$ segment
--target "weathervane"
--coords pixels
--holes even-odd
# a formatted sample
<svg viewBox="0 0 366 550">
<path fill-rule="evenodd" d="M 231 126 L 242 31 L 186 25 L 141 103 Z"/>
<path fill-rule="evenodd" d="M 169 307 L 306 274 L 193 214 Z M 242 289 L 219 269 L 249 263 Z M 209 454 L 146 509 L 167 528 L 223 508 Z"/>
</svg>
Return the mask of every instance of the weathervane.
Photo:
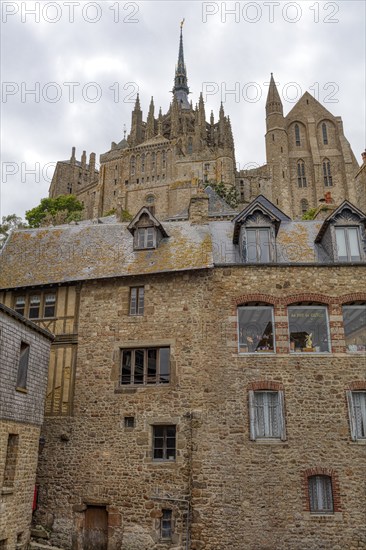
<svg viewBox="0 0 366 550">
<path fill-rule="evenodd" d="M 180 24 L 180 25 L 181 30 L 183 26 L 185 21 L 185 19 L 184 17 Z"/>
<path fill-rule="evenodd" d="M 124 135 L 124 139 L 126 139 L 126 125 L 125 123 L 123 129 Z"/>
</svg>

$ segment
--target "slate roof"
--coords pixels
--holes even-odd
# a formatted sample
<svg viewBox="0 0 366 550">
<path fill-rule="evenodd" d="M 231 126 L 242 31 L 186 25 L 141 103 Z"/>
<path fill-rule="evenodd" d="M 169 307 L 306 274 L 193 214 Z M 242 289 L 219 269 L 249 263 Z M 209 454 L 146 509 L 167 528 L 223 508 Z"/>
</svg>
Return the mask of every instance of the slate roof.
<svg viewBox="0 0 366 550">
<path fill-rule="evenodd" d="M 17 230 L 10 235 L 0 255 L 0 289 L 93 279 L 135 275 L 143 273 L 156 273 L 208 268 L 213 266 L 211 239 L 208 225 L 192 225 L 188 222 L 163 222 L 169 237 L 161 241 L 157 249 L 133 251 L 133 237 L 128 230 L 126 223 L 67 225 L 37 229 Z"/>
</svg>

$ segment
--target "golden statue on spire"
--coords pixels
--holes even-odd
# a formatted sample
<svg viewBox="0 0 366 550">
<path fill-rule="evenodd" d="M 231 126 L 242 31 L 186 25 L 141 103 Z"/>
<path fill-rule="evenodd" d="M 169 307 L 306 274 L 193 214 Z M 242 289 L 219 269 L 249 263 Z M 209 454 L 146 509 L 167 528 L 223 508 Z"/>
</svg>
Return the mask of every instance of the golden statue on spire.
<svg viewBox="0 0 366 550">
<path fill-rule="evenodd" d="M 184 17 L 180 24 L 180 25 L 181 30 L 183 26 L 185 21 L 185 19 Z"/>
</svg>

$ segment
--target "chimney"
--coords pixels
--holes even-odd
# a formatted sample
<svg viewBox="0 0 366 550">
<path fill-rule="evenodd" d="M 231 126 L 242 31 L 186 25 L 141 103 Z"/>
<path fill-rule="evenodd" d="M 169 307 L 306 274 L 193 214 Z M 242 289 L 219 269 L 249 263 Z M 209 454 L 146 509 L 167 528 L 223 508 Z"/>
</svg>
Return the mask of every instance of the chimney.
<svg viewBox="0 0 366 550">
<path fill-rule="evenodd" d="M 362 156 L 363 164 L 366 164 L 366 150 L 360 155 Z"/>
<path fill-rule="evenodd" d="M 81 161 L 82 169 L 85 169 L 86 167 L 86 151 L 83 151 L 82 158 L 81 156 Z"/>
<path fill-rule="evenodd" d="M 95 177 L 95 169 L 96 157 L 95 153 L 92 152 L 90 155 L 89 164 L 89 176 L 90 182 L 93 182 Z"/>
<path fill-rule="evenodd" d="M 197 224 L 208 224 L 208 218 L 209 198 L 206 194 L 202 193 L 203 194 L 196 195 L 191 197 L 189 207 L 188 213 L 189 215 L 189 219 L 192 225 Z"/>
<path fill-rule="evenodd" d="M 70 163 L 73 164 L 75 164 L 75 151 L 76 151 L 75 147 L 72 147 L 72 154 L 70 159 Z"/>
<path fill-rule="evenodd" d="M 331 192 L 329 191 L 327 192 L 326 192 L 324 196 L 325 202 L 327 204 L 331 204 L 333 201 L 331 196 Z"/>
</svg>

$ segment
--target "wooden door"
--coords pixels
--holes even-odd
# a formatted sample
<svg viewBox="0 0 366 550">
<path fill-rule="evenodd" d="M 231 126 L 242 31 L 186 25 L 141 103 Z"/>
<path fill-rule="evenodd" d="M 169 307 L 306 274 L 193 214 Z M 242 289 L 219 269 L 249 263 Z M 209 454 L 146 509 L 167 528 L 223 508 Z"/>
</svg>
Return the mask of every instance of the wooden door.
<svg viewBox="0 0 366 550">
<path fill-rule="evenodd" d="M 108 516 L 106 507 L 98 506 L 88 506 L 85 513 L 85 526 L 83 550 L 107 550 L 108 542 Z"/>
</svg>

